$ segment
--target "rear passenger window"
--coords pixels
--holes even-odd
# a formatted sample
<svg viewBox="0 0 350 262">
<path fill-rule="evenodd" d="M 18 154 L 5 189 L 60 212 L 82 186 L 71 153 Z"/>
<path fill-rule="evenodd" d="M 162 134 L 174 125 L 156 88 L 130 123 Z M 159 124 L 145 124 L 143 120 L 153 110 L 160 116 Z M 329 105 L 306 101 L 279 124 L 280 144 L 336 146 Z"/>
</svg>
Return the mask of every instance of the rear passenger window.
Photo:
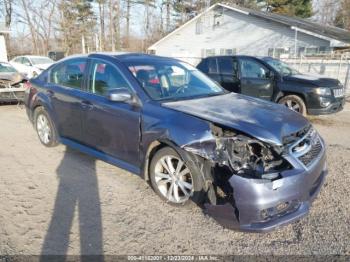
<svg viewBox="0 0 350 262">
<path fill-rule="evenodd" d="M 205 73 L 208 73 L 208 62 L 207 60 L 203 60 L 198 64 L 197 68 L 201 71 Z"/>
<path fill-rule="evenodd" d="M 214 74 L 218 73 L 217 60 L 212 58 L 213 59 L 208 59 L 208 73 Z"/>
<path fill-rule="evenodd" d="M 22 57 L 17 57 L 19 58 L 15 58 L 14 62 L 18 63 L 22 63 Z"/>
<path fill-rule="evenodd" d="M 230 57 L 224 57 L 219 59 L 219 65 L 221 74 L 233 74 L 233 59 Z"/>
<path fill-rule="evenodd" d="M 125 88 L 130 89 L 127 82 L 121 74 L 115 67 L 110 64 L 97 60 L 92 63 L 89 75 L 89 92 L 94 94 L 103 95 L 103 96 L 107 95 L 110 90 L 114 89 Z"/>
<path fill-rule="evenodd" d="M 82 87 L 82 83 L 83 79 L 84 71 L 86 67 L 87 59 L 75 59 L 73 60 L 64 62 L 64 63 L 58 65 L 51 70 L 51 75 L 50 82 L 56 84 L 60 85 L 77 89 L 81 89 Z"/>
</svg>

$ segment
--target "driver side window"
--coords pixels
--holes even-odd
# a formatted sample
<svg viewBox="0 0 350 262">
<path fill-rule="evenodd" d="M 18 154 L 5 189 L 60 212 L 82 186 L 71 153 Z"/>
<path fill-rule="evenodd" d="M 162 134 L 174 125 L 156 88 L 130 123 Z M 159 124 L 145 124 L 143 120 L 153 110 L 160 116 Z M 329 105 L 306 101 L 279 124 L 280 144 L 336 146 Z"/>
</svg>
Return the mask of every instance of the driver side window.
<svg viewBox="0 0 350 262">
<path fill-rule="evenodd" d="M 89 92 L 95 94 L 106 96 L 110 90 L 124 88 L 129 89 L 129 85 L 120 72 L 112 65 L 103 61 L 96 61 L 98 60 L 92 62 L 90 69 L 89 78 Z"/>
<path fill-rule="evenodd" d="M 244 78 L 251 78 L 266 79 L 268 70 L 261 64 L 256 61 L 249 59 L 241 59 L 240 62 L 240 66 L 241 76 Z"/>
</svg>

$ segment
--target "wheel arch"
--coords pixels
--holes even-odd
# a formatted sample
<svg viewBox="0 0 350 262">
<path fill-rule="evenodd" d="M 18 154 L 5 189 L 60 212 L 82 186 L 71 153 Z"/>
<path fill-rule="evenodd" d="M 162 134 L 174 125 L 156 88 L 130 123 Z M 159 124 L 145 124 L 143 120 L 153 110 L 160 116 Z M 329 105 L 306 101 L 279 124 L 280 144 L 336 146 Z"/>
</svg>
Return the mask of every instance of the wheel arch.
<svg viewBox="0 0 350 262">
<path fill-rule="evenodd" d="M 156 140 L 150 143 L 146 152 L 141 173 L 143 178 L 147 181 L 151 180 L 149 174 L 150 162 L 155 153 L 159 150 L 165 147 L 169 147 L 175 150 L 186 164 L 190 163 L 198 168 L 198 173 L 202 178 L 204 182 L 204 187 L 207 191 L 213 179 L 211 173 L 211 165 L 209 161 L 199 156 L 189 152 L 183 149 L 175 143 L 171 141 L 166 139 L 167 140 Z"/>
<path fill-rule="evenodd" d="M 302 93 L 290 91 L 284 91 L 282 92 L 280 93 L 282 94 L 278 94 L 276 98 L 276 102 L 278 103 L 281 99 L 289 95 L 293 95 L 297 96 L 301 98 L 307 107 L 306 98 L 306 96 Z"/>
<path fill-rule="evenodd" d="M 182 158 L 182 154 L 178 151 L 180 151 L 178 146 L 174 143 L 169 140 L 156 140 L 152 142 L 151 142 L 148 147 L 144 157 L 143 163 L 143 167 L 141 173 L 144 180 L 149 181 L 149 172 L 150 162 L 152 159 L 155 153 L 162 148 L 167 147 L 167 146 L 170 147 L 176 151 Z"/>
<path fill-rule="evenodd" d="M 35 113 L 39 108 L 43 108 L 47 113 L 49 116 L 51 120 L 51 123 L 56 132 L 59 140 L 59 134 L 57 126 L 55 121 L 54 114 L 52 109 L 48 104 L 44 103 L 40 100 L 38 100 L 36 104 L 35 102 L 35 106 L 34 104 L 32 110 L 32 115 L 33 121 L 32 121 L 34 128 L 36 128 L 35 123 L 36 119 L 35 118 L 36 113 Z"/>
</svg>

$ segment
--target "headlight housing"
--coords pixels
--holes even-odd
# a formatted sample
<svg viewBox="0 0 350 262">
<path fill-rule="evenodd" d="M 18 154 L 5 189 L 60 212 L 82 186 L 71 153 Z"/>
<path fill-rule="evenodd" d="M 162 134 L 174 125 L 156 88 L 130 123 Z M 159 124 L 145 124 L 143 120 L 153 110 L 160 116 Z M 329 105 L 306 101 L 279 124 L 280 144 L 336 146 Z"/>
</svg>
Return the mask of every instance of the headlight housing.
<svg viewBox="0 0 350 262">
<path fill-rule="evenodd" d="M 332 92 L 330 88 L 324 87 L 320 87 L 316 89 L 316 93 L 319 95 L 326 96 L 331 96 L 332 94 Z"/>
</svg>

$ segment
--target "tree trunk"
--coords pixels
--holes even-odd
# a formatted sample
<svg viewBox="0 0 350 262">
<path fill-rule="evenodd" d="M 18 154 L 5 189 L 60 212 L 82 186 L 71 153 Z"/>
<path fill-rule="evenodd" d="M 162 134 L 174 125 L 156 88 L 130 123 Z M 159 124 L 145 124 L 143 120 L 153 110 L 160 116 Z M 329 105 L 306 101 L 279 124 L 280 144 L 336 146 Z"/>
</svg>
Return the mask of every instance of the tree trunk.
<svg viewBox="0 0 350 262">
<path fill-rule="evenodd" d="M 105 49 L 105 22 L 104 18 L 105 14 L 105 1 L 103 0 L 99 0 L 98 4 L 99 8 L 99 12 L 100 28 L 100 51 L 104 51 Z"/>
<path fill-rule="evenodd" d="M 166 32 L 169 32 L 170 30 L 170 0 L 167 0 L 166 5 Z"/>
<path fill-rule="evenodd" d="M 131 0 L 127 0 L 127 4 L 126 17 L 126 34 L 125 47 L 129 47 L 130 35 L 130 22 L 131 4 Z"/>
<path fill-rule="evenodd" d="M 25 18 L 29 27 L 32 39 L 34 52 L 37 54 L 39 53 L 37 38 L 35 31 L 35 30 L 34 26 L 31 20 L 28 8 L 26 0 L 21 0 L 22 5 L 24 13 L 25 13 Z"/>
<path fill-rule="evenodd" d="M 12 0 L 4 0 L 5 21 L 5 25 L 7 29 L 10 29 L 12 20 Z M 7 52 L 8 56 L 11 56 L 12 52 L 11 53 L 10 35 L 6 33 L 4 36 L 5 40 L 5 44 L 7 49 Z"/>
</svg>

